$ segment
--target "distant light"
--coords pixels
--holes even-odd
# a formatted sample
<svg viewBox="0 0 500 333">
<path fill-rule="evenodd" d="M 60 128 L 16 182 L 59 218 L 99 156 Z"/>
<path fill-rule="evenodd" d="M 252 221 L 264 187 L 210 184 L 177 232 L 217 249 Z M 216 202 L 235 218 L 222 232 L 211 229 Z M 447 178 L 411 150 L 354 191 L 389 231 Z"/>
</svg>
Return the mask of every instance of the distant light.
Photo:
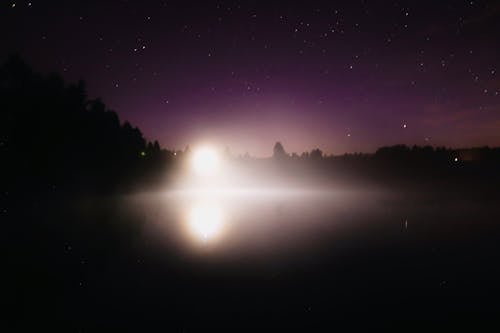
<svg viewBox="0 0 500 333">
<path fill-rule="evenodd" d="M 141 151 L 140 154 L 142 157 L 146 156 L 146 155 L 145 151 Z"/>
<path fill-rule="evenodd" d="M 458 158 L 456 156 L 454 159 L 455 162 L 458 162 Z"/>
<path fill-rule="evenodd" d="M 210 175 L 214 174 L 217 170 L 219 163 L 219 158 L 217 152 L 213 148 L 207 147 L 203 147 L 196 150 L 193 154 L 191 162 L 193 170 L 200 175 Z"/>
</svg>

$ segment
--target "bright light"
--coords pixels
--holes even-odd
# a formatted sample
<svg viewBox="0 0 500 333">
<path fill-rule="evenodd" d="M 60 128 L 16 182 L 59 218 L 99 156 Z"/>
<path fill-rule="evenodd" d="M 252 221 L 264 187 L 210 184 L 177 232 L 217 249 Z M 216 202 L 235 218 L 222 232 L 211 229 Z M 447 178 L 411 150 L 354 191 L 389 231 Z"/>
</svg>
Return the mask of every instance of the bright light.
<svg viewBox="0 0 500 333">
<path fill-rule="evenodd" d="M 222 213 L 220 209 L 216 204 L 210 203 L 204 203 L 194 206 L 191 210 L 188 219 L 188 224 L 190 231 L 195 237 L 200 238 L 204 241 L 206 241 L 214 238 L 221 232 L 223 224 L 223 220 Z"/>
<path fill-rule="evenodd" d="M 209 147 L 203 147 L 194 151 L 191 162 L 193 169 L 197 174 L 202 175 L 213 175 L 217 170 L 219 163 L 219 158 L 217 152 L 213 149 Z"/>
</svg>

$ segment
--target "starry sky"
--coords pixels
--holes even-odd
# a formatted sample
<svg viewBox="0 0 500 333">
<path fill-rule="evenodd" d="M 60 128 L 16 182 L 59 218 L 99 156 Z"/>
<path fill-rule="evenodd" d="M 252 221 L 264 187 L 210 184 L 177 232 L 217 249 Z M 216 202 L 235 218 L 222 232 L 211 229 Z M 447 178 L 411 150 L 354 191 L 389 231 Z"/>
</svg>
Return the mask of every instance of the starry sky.
<svg viewBox="0 0 500 333">
<path fill-rule="evenodd" d="M 138 126 L 149 140 L 157 139 L 164 148 L 179 149 L 202 142 L 226 146 L 235 153 L 249 153 L 255 156 L 270 156 L 275 141 L 281 141 L 288 152 L 300 152 L 318 147 L 327 153 L 370 152 L 383 145 L 400 144 L 463 147 L 500 144 L 500 1 L 494 1 L 282 1 L 139 1 L 127 0 L 87 1 L 33 1 L 2 1 L 0 5 L 0 60 L 4 61 L 8 54 L 18 53 L 39 72 L 59 71 L 68 81 L 86 80 L 90 98 L 99 97 L 124 120 Z"/>
</svg>

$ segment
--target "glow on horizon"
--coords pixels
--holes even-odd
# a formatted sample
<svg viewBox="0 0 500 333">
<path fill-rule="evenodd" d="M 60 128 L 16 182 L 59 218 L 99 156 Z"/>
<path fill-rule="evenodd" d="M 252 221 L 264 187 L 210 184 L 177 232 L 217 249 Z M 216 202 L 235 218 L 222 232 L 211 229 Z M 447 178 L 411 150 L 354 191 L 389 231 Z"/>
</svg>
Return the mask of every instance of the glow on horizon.
<svg viewBox="0 0 500 333">
<path fill-rule="evenodd" d="M 197 174 L 201 176 L 209 176 L 214 174 L 217 172 L 219 165 L 219 157 L 215 149 L 209 146 L 204 146 L 196 149 L 193 153 L 191 161 L 191 166 L 195 172 Z"/>
</svg>

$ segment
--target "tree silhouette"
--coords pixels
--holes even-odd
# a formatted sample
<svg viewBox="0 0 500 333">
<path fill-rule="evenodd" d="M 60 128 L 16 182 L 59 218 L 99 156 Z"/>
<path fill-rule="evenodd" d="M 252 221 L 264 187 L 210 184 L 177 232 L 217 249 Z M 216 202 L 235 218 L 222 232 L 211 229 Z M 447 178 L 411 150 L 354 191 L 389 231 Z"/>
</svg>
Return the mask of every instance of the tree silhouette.
<svg viewBox="0 0 500 333">
<path fill-rule="evenodd" d="M 276 142 L 273 148 L 273 157 L 277 159 L 282 159 L 286 157 L 287 157 L 287 155 L 283 146 L 280 142 Z"/>
<path fill-rule="evenodd" d="M 7 181 L 12 187 L 23 188 L 17 185 L 45 188 L 57 184 L 72 188 L 107 191 L 130 185 L 133 174 L 134 183 L 141 180 L 149 173 L 164 168 L 164 163 L 171 159 L 172 153 L 162 150 L 157 142 L 149 143 L 144 139 L 140 130 L 126 122 L 122 126 L 116 113 L 108 109 L 100 99 L 88 100 L 84 82 L 80 81 L 76 84 L 66 85 L 60 76 L 52 74 L 45 77 L 34 72 L 20 57 L 12 56 L 0 68 L 0 107 L 2 111 L 0 121 L 0 136 L 9 174 Z"/>
<path fill-rule="evenodd" d="M 323 153 L 320 149 L 316 148 L 317 149 L 313 149 L 310 153 L 310 155 L 309 155 L 312 160 L 321 160 L 323 157 Z"/>
</svg>

